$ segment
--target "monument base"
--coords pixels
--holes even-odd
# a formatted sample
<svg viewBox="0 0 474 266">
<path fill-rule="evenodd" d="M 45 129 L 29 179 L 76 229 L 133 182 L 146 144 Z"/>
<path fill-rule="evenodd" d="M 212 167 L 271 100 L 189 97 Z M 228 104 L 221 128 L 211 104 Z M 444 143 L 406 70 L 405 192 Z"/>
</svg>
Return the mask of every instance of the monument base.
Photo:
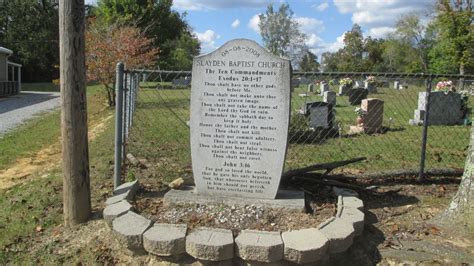
<svg viewBox="0 0 474 266">
<path fill-rule="evenodd" d="M 180 190 L 169 190 L 164 196 L 164 202 L 168 204 L 224 204 L 230 206 L 234 205 L 239 206 L 252 205 L 278 209 L 285 209 L 293 211 L 303 211 L 305 206 L 304 192 L 298 191 L 279 190 L 275 199 L 262 199 L 248 198 L 236 196 L 209 195 L 203 194 L 197 194 L 194 187 L 188 186 L 190 187 L 184 187 Z"/>
</svg>

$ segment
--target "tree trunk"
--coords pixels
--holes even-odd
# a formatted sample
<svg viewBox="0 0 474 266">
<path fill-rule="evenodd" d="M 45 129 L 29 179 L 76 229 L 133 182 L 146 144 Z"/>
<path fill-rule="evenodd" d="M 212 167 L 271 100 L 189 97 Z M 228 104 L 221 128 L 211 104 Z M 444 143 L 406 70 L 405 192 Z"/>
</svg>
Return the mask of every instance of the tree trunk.
<svg viewBox="0 0 474 266">
<path fill-rule="evenodd" d="M 446 209 L 440 218 L 440 221 L 450 223 L 454 221 L 458 221 L 462 220 L 466 222 L 474 223 L 474 220 L 471 219 L 474 218 L 474 149 L 474 127 L 471 128 L 470 144 L 465 164 L 464 173 L 460 184 L 457 192 L 447 209 Z"/>
<path fill-rule="evenodd" d="M 89 176 L 88 143 L 86 91 L 85 44 L 84 31 L 85 23 L 84 0 L 60 0 L 59 5 L 60 54 L 60 78 L 62 103 L 61 120 L 63 173 L 63 195 L 64 225 L 70 226 L 87 221 L 91 213 L 90 184 Z"/>
<path fill-rule="evenodd" d="M 460 75 L 464 75 L 465 74 L 465 70 L 464 63 L 461 62 L 460 65 L 459 69 L 459 73 Z M 464 78 L 460 78 L 458 86 L 460 90 L 463 90 L 464 88 Z"/>
</svg>

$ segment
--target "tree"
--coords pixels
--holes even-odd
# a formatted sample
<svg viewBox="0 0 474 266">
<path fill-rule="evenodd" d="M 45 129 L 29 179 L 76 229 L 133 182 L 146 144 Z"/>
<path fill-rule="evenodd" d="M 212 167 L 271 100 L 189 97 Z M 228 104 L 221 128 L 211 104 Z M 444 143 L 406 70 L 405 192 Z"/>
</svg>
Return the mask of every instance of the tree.
<svg viewBox="0 0 474 266">
<path fill-rule="evenodd" d="M 338 66 L 340 59 L 340 52 L 330 53 L 332 52 L 324 52 L 321 56 L 322 67 L 324 72 L 336 72 L 340 70 L 338 70 Z"/>
<path fill-rule="evenodd" d="M 185 19 L 185 14 L 181 15 L 176 11 L 172 10 L 172 0 L 99 0 L 98 5 L 94 12 L 99 22 L 109 25 L 114 24 L 125 26 L 131 26 L 140 28 L 147 38 L 152 39 L 152 46 L 160 50 L 160 57 L 157 63 L 163 69 L 180 69 L 180 67 L 187 67 L 192 66 L 192 58 L 200 53 L 200 44 L 198 39 L 191 33 L 191 29 Z"/>
<path fill-rule="evenodd" d="M 0 1 L 0 44 L 14 51 L 10 60 L 22 64 L 22 79 L 25 81 L 46 81 L 50 82 L 55 76 L 53 65 L 59 65 L 59 39 L 58 16 L 58 0 L 44 0 L 40 1 L 26 0 L 18 0 L 12 1 L 8 0 L 6 1 Z"/>
<path fill-rule="evenodd" d="M 299 66 L 301 71 L 310 72 L 318 72 L 319 70 L 320 65 L 318 61 L 317 60 L 317 56 L 311 52 L 309 51 L 307 51 L 305 55 L 303 57 Z"/>
<path fill-rule="evenodd" d="M 106 26 L 99 24 L 92 20 L 86 33 L 86 49 L 87 71 L 88 79 L 97 81 L 104 86 L 109 106 L 115 106 L 115 71 L 116 63 L 120 61 L 124 63 L 129 69 L 152 66 L 156 60 L 158 54 L 158 50 L 151 47 L 151 40 L 147 38 L 140 32 L 138 28 L 129 26 L 120 26 L 116 24 Z"/>
<path fill-rule="evenodd" d="M 364 40 L 361 28 L 358 24 L 354 24 L 351 31 L 345 33 L 343 43 L 344 41 L 344 47 L 341 51 L 341 60 L 338 67 L 338 71 L 363 71 L 363 66 L 362 62 L 364 49 Z"/>
<path fill-rule="evenodd" d="M 413 73 L 420 72 L 422 68 L 415 52 L 411 46 L 407 43 L 402 41 L 396 36 L 392 35 L 385 40 L 383 44 L 383 51 L 382 55 L 386 69 L 386 71 L 392 72 L 409 73 Z"/>
<path fill-rule="evenodd" d="M 473 10 L 473 4 L 472 0 L 454 0 L 452 3 L 448 0 L 439 0 L 435 18 L 433 24 L 433 29 L 436 41 L 429 55 L 432 71 L 440 73 L 455 73 L 464 74 L 466 71 L 470 73 L 474 71 L 474 31 L 473 21 L 474 17 Z"/>
<path fill-rule="evenodd" d="M 364 50 L 365 52 L 363 56 L 363 65 L 362 67 L 363 71 L 381 72 L 385 72 L 387 69 L 383 59 L 383 46 L 384 40 L 380 39 L 372 39 L 369 35 L 364 41 Z"/>
<path fill-rule="evenodd" d="M 200 53 L 200 44 L 197 38 L 193 37 L 189 34 L 183 33 L 178 39 L 169 41 L 171 47 L 174 47 L 169 54 L 169 56 L 166 61 L 167 61 L 167 66 L 165 66 L 166 69 L 175 70 L 192 70 L 193 57 Z"/>
<path fill-rule="evenodd" d="M 303 56 L 307 50 L 305 43 L 306 35 L 300 32 L 298 23 L 292 18 L 293 13 L 288 4 L 283 3 L 276 13 L 271 3 L 267 8 L 266 13 L 259 16 L 260 20 L 259 25 L 262 40 L 266 48 L 273 54 L 280 56 L 288 57 L 292 62 L 295 67 L 300 63 Z"/>
<path fill-rule="evenodd" d="M 474 211 L 474 157 L 473 159 L 474 151 L 474 126 L 471 130 L 471 141 L 467 155 L 463 176 L 457 192 L 453 198 L 450 204 L 443 214 L 438 218 L 441 223 L 447 223 L 452 227 L 453 223 L 461 221 L 465 223 L 470 223 L 471 229 L 473 225 Z"/>
<path fill-rule="evenodd" d="M 428 72 L 428 52 L 432 45 L 432 40 L 426 37 L 426 28 L 421 22 L 419 18 L 416 14 L 412 13 L 401 17 L 396 23 L 396 35 L 399 37 L 400 41 L 406 44 L 412 49 L 417 56 L 420 65 L 423 72 Z"/>
</svg>

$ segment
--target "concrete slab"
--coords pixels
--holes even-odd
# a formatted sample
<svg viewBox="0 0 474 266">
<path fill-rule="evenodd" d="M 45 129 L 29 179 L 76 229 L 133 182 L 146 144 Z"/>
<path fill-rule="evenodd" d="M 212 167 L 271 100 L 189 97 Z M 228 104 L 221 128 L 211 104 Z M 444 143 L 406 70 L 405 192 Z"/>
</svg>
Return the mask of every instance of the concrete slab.
<svg viewBox="0 0 474 266">
<path fill-rule="evenodd" d="M 361 235 L 364 229 L 364 220 L 365 214 L 361 211 L 359 209 L 353 208 L 348 208 L 344 206 L 344 207 L 339 218 L 348 222 L 349 223 L 351 223 L 354 228 L 356 236 Z"/>
<path fill-rule="evenodd" d="M 332 221 L 319 227 L 319 229 L 329 240 L 329 253 L 331 254 L 344 252 L 352 245 L 355 234 L 355 230 L 352 224 L 347 221 L 343 220 L 339 218 L 337 218 Z"/>
<path fill-rule="evenodd" d="M 260 199 L 240 197 L 213 196 L 197 194 L 194 189 L 194 187 L 185 187 L 180 190 L 171 190 L 165 194 L 164 199 L 166 203 L 171 204 L 221 204 L 242 206 L 247 205 L 253 205 L 274 208 L 281 208 L 295 211 L 303 211 L 305 203 L 304 198 L 304 192 L 298 191 L 288 191 L 282 190 L 277 193 L 276 199 Z"/>
<path fill-rule="evenodd" d="M 187 229 L 187 224 L 162 224 L 155 224 L 150 228 L 143 234 L 143 238 L 144 246 L 145 250 L 152 254 L 160 256 L 172 256 L 181 254 L 185 252 L 186 235 Z"/>
<path fill-rule="evenodd" d="M 132 195 L 130 196 L 134 197 L 135 194 L 138 190 L 140 185 L 139 184 L 138 180 L 133 180 L 135 181 L 128 182 L 121 185 L 116 188 L 113 192 L 114 195 L 116 195 L 124 193 L 128 191 L 130 191 Z"/>
<path fill-rule="evenodd" d="M 131 251 L 135 254 L 139 254 L 144 253 L 143 243 L 143 239 L 142 235 L 147 229 L 151 227 L 152 222 L 144 217 L 133 212 L 130 211 L 125 214 L 115 219 L 112 224 L 113 226 L 113 231 L 116 237 L 127 249 Z"/>
<path fill-rule="evenodd" d="M 110 205 L 103 209 L 103 217 L 104 219 L 110 227 L 112 227 L 112 223 L 114 219 L 126 213 L 131 210 L 133 208 L 131 204 L 126 201 L 120 201 L 118 202 Z"/>
<path fill-rule="evenodd" d="M 233 235 L 231 230 L 223 229 L 219 229 L 202 227 L 197 229 L 193 232 L 187 236 L 186 243 L 186 252 L 190 255 L 197 259 L 203 260 L 214 261 L 223 261 L 228 260 L 233 258 L 234 254 L 234 242 Z"/>
<path fill-rule="evenodd" d="M 105 203 L 106 205 L 107 206 L 120 202 L 120 201 L 133 200 L 133 198 L 129 190 L 125 192 L 111 197 L 107 199 Z"/>
<path fill-rule="evenodd" d="M 236 246 L 236 255 L 241 258 L 245 260 L 260 262 L 273 262 L 280 261 L 283 257 L 283 243 L 280 232 L 269 232 L 253 230 L 243 230 L 237 237 L 235 240 Z"/>
<path fill-rule="evenodd" d="M 282 233 L 282 237 L 284 244 L 284 254 L 285 260 L 299 264 L 314 262 L 322 260 L 326 254 L 329 246 L 329 241 L 327 237 L 321 232 L 317 229 L 313 228 L 303 229 L 294 231 L 284 232 Z"/>
<path fill-rule="evenodd" d="M 364 209 L 364 205 L 363 201 L 358 198 L 354 196 L 342 196 L 343 207 L 346 208 L 350 208 L 357 209 L 361 211 L 365 210 Z"/>
</svg>

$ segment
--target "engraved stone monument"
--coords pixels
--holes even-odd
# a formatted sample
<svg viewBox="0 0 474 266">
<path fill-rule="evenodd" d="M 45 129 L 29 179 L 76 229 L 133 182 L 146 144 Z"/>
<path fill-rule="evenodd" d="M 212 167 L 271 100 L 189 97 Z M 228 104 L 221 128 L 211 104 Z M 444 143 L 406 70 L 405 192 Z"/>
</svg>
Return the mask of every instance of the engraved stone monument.
<svg viewBox="0 0 474 266">
<path fill-rule="evenodd" d="M 381 132 L 383 123 L 383 119 L 384 101 L 379 99 L 373 98 L 369 98 L 361 101 L 361 109 L 367 112 L 363 119 L 363 125 L 355 126 L 350 126 L 350 134 L 362 133 L 371 134 Z"/>
<path fill-rule="evenodd" d="M 325 102 L 331 104 L 334 109 L 336 106 L 336 93 L 332 91 L 327 91 L 323 93 L 323 102 Z"/>
<path fill-rule="evenodd" d="M 334 119 L 333 114 L 334 114 L 333 110 L 333 106 L 331 104 L 324 102 L 315 102 L 309 107 L 310 119 L 309 126 L 312 128 L 319 128 L 326 129 L 331 128 L 333 127 L 333 123 L 332 123 Z"/>
<path fill-rule="evenodd" d="M 462 108 L 462 102 L 460 94 L 452 92 L 446 93 L 441 91 L 430 92 L 429 101 L 429 108 L 428 125 L 450 125 L 463 124 L 464 116 Z M 419 92 L 418 103 L 418 108 L 414 112 L 414 118 L 408 122 L 412 125 L 419 125 L 423 124 L 425 113 L 426 115 L 427 92 Z"/>
<path fill-rule="evenodd" d="M 251 40 L 237 39 L 228 42 L 214 52 L 193 58 L 190 120 L 192 165 L 197 194 L 221 196 L 236 196 L 244 198 L 274 199 L 277 194 L 286 154 L 290 107 L 290 61 L 273 55 Z"/>
</svg>

